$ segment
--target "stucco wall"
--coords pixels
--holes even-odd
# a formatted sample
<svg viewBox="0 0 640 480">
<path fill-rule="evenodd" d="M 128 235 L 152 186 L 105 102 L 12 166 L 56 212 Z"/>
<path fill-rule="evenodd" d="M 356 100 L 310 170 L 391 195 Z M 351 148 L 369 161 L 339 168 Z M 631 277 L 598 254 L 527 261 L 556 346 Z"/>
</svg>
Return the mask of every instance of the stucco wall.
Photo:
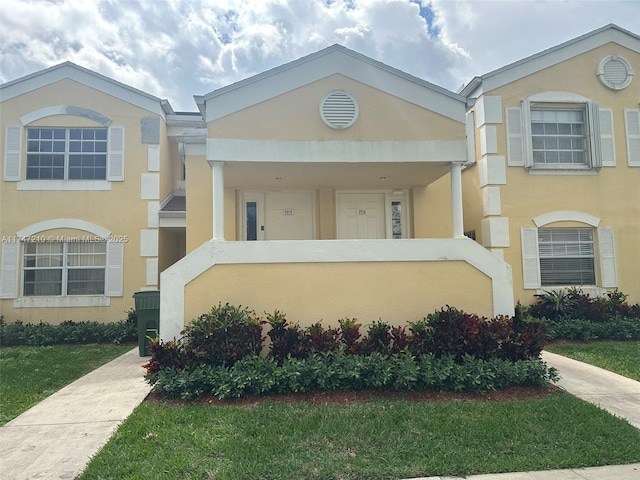
<svg viewBox="0 0 640 480">
<path fill-rule="evenodd" d="M 490 279 L 464 262 L 426 262 L 416 263 L 396 262 L 368 263 L 289 264 L 261 265 L 216 265 L 186 286 L 185 299 L 185 321 L 189 322 L 219 302 L 247 306 L 262 316 L 277 309 L 287 314 L 289 321 L 306 326 L 321 320 L 326 325 L 337 325 L 337 319 L 357 317 L 364 325 L 380 319 L 398 325 L 424 318 L 427 314 L 447 305 L 487 316 L 492 316 L 492 296 Z"/>
</svg>

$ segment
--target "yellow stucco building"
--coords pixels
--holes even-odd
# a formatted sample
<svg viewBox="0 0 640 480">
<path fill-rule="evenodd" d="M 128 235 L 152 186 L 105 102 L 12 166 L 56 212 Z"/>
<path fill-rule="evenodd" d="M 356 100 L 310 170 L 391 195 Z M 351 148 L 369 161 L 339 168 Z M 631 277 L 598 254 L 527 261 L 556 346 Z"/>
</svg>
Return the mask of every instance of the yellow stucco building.
<svg viewBox="0 0 640 480">
<path fill-rule="evenodd" d="M 195 96 L 197 112 L 176 112 L 162 100 L 72 64 L 63 64 L 0 86 L 3 165 L 0 186 L 0 233 L 2 237 L 0 313 L 8 321 L 118 320 L 131 306 L 134 291 L 161 289 L 161 337 L 178 337 L 185 323 L 221 301 L 249 306 L 260 313 L 279 309 L 301 325 L 353 316 L 366 323 L 381 318 L 393 324 L 416 320 L 447 304 L 486 316 L 512 314 L 516 300 L 528 304 L 544 289 L 578 286 L 594 296 L 618 287 L 638 303 L 640 270 L 640 88 L 633 74 L 640 69 L 640 36 L 611 25 L 476 78 L 457 94 L 337 45 L 212 92 Z"/>
</svg>

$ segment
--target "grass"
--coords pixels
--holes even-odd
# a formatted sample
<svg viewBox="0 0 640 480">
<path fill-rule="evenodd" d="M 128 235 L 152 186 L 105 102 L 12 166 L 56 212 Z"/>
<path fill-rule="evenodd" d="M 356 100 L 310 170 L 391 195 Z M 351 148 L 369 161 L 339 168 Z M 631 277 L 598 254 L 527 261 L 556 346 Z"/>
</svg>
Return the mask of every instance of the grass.
<svg viewBox="0 0 640 480">
<path fill-rule="evenodd" d="M 636 341 L 630 341 L 628 342 L 605 342 L 583 343 L 559 343 L 546 345 L 545 350 L 600 367 L 627 377 L 640 381 L 640 342 Z"/>
<path fill-rule="evenodd" d="M 246 479 L 375 479 L 535 470 L 640 462 L 640 431 L 596 407 L 564 393 L 553 393 L 541 399 L 499 402 L 453 401 L 442 403 L 420 403 L 403 400 L 377 400 L 349 405 L 272 402 L 247 406 L 182 406 L 145 402 L 126 420 L 106 446 L 92 460 L 80 480 L 115 478 Z"/>
<path fill-rule="evenodd" d="M 18 347 L 8 347 L 0 348 L 0 425 L 3 425 L 56 391 L 92 370 L 132 349 L 129 345 L 94 345 L 76 346 Z"/>
</svg>

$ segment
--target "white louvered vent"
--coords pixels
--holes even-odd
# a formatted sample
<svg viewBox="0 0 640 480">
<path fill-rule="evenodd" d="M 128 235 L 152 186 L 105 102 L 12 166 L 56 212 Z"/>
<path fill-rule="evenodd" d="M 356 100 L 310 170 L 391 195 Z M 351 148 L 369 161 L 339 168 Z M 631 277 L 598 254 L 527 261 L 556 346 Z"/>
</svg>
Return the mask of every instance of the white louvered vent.
<svg viewBox="0 0 640 480">
<path fill-rule="evenodd" d="M 617 55 L 612 55 L 607 57 L 606 57 L 600 62 L 598 70 L 598 76 L 601 82 L 610 89 L 618 90 L 627 87 L 630 83 L 633 77 L 634 73 L 633 69 L 627 60 Z"/>
<path fill-rule="evenodd" d="M 358 104 L 351 95 L 344 91 L 337 90 L 328 94 L 322 101 L 320 105 L 320 114 L 324 122 L 330 127 L 336 129 L 345 129 L 354 124 L 357 119 L 359 111 Z"/>
</svg>

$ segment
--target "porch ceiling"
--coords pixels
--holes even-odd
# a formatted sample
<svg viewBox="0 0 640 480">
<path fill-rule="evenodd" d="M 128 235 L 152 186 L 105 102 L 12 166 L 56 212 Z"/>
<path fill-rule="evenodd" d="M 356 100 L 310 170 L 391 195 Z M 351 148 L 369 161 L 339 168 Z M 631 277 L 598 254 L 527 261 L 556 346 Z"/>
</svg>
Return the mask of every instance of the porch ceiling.
<svg viewBox="0 0 640 480">
<path fill-rule="evenodd" d="M 252 189 L 291 188 L 307 188 L 330 187 L 337 189 L 365 188 L 370 189 L 391 189 L 408 188 L 416 186 L 426 186 L 450 172 L 450 162 L 410 163 L 293 163 L 231 162 L 227 161 L 224 168 L 224 181 L 225 187 Z"/>
</svg>

